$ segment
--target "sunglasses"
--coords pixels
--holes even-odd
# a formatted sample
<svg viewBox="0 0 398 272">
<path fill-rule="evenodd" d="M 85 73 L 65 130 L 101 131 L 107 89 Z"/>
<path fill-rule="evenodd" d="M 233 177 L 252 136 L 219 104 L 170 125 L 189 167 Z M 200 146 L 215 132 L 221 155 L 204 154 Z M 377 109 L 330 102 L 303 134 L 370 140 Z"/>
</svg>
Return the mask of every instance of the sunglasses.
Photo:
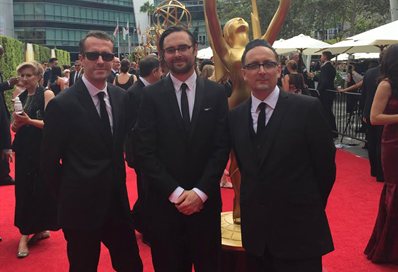
<svg viewBox="0 0 398 272">
<path fill-rule="evenodd" d="M 84 55 L 87 59 L 91 61 L 95 61 L 98 60 L 99 56 L 101 56 L 103 61 L 107 61 L 108 62 L 113 60 L 114 59 L 114 55 L 113 53 L 103 52 L 85 52 Z"/>
</svg>

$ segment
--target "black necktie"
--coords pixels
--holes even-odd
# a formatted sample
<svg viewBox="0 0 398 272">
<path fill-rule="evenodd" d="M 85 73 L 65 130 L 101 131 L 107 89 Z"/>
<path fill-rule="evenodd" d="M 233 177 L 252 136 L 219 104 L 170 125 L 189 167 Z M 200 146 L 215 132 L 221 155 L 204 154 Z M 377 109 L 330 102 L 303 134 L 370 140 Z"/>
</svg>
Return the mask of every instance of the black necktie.
<svg viewBox="0 0 398 272">
<path fill-rule="evenodd" d="M 186 83 L 183 83 L 181 86 L 181 110 L 185 128 L 188 130 L 190 129 L 190 124 L 189 107 L 188 100 L 186 90 L 188 87 Z"/>
<path fill-rule="evenodd" d="M 106 109 L 106 106 L 104 98 L 105 93 L 103 92 L 99 92 L 97 95 L 99 99 L 100 103 L 100 117 L 101 121 L 104 131 L 112 137 L 112 133 L 110 124 L 109 117 L 108 113 Z"/>
<path fill-rule="evenodd" d="M 260 110 L 257 121 L 257 135 L 260 135 L 265 129 L 265 125 L 266 115 L 265 111 L 266 107 L 266 103 L 262 102 L 261 102 L 258 107 L 259 111 Z"/>
</svg>

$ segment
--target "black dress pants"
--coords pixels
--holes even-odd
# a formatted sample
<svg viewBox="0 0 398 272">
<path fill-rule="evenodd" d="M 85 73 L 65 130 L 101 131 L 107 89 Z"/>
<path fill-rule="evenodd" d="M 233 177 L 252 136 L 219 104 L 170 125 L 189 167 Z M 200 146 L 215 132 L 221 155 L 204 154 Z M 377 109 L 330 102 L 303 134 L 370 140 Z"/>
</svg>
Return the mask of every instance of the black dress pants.
<svg viewBox="0 0 398 272">
<path fill-rule="evenodd" d="M 384 177 L 381 160 L 381 140 L 383 128 L 383 126 L 373 126 L 369 125 L 367 130 L 368 150 L 369 159 L 371 170 L 371 176 L 376 177 L 377 182 L 378 181 L 384 181 Z"/>
<path fill-rule="evenodd" d="M 260 257 L 249 254 L 247 254 L 247 262 L 248 266 L 246 271 L 255 272 L 322 272 L 322 258 L 321 256 L 313 258 L 307 259 L 296 260 L 282 259 L 277 258 L 273 256 L 267 251 L 264 256 Z"/>
<path fill-rule="evenodd" d="M 118 272 L 143 272 L 143 266 L 140 258 L 134 230 L 130 225 L 123 215 L 121 209 L 112 209 L 105 223 L 102 228 L 98 229 L 83 230 L 63 228 L 64 235 L 67 242 L 67 251 L 70 267 L 69 272 L 96 272 L 100 255 L 101 242 L 107 247 L 110 253 L 113 269 Z"/>
</svg>

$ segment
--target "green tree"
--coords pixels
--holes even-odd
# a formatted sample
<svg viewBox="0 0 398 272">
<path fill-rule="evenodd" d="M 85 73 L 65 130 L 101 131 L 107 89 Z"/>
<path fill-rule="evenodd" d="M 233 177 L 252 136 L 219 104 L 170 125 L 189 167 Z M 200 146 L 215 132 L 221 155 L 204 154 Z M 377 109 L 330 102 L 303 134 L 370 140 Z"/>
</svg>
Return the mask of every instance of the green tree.
<svg viewBox="0 0 398 272">
<path fill-rule="evenodd" d="M 140 12 L 147 13 L 148 18 L 148 22 L 151 27 L 152 24 L 152 14 L 153 14 L 155 10 L 155 6 L 154 5 L 149 3 L 149 1 L 146 1 L 140 8 Z"/>
</svg>

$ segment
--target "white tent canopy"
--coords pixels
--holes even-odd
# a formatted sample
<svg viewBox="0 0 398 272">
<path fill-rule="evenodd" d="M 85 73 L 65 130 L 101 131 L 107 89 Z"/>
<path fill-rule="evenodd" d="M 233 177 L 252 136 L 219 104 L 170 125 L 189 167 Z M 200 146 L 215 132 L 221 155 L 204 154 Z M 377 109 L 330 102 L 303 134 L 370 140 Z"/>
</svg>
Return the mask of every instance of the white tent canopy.
<svg viewBox="0 0 398 272">
<path fill-rule="evenodd" d="M 352 54 L 343 53 L 345 54 L 340 54 L 334 58 L 333 57 L 332 61 L 336 61 L 336 57 L 338 61 L 345 61 L 349 59 L 356 59 L 354 60 L 363 59 L 378 59 L 380 54 L 381 53 L 356 53 Z M 350 56 L 351 55 L 351 58 Z"/>
<path fill-rule="evenodd" d="M 305 55 L 313 55 L 322 48 L 330 46 L 329 44 L 319 40 L 310 37 L 303 34 L 299 35 L 286 40 L 279 40 L 274 43 L 273 46 L 276 50 L 278 54 L 285 54 L 290 52 L 297 51 Z"/>
<path fill-rule="evenodd" d="M 208 47 L 206 48 L 205 48 L 198 50 L 197 57 L 199 59 L 211 59 L 209 58 L 213 57 L 213 52 L 211 48 L 212 47 Z"/>
<path fill-rule="evenodd" d="M 330 51 L 334 54 L 345 53 L 375 53 L 379 52 L 387 46 L 391 44 L 398 43 L 398 20 L 393 22 L 389 23 L 353 36 L 346 39 L 340 42 L 324 48 L 319 51 L 323 51 L 327 50 Z"/>
</svg>

